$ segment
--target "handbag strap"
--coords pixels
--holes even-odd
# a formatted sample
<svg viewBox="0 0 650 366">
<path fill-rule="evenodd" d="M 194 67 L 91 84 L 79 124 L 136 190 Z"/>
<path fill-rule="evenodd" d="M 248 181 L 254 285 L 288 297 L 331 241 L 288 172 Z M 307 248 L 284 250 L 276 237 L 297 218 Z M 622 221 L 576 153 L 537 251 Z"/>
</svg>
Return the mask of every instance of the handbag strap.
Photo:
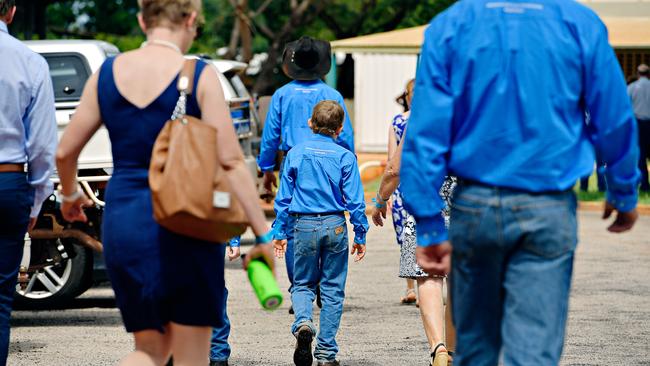
<svg viewBox="0 0 650 366">
<path fill-rule="evenodd" d="M 186 123 L 186 120 L 182 117 L 186 115 L 187 96 L 192 94 L 196 67 L 196 59 L 186 59 L 184 63 L 177 82 L 177 88 L 180 94 L 170 120 L 176 120 L 181 119 L 182 122 Z"/>
</svg>

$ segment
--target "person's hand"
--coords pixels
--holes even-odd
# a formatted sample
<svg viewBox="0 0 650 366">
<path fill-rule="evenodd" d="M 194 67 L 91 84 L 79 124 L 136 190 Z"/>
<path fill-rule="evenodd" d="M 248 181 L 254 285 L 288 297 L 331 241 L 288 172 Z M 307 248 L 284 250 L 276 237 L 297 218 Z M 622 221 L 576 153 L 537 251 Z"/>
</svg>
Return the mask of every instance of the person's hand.
<svg viewBox="0 0 650 366">
<path fill-rule="evenodd" d="M 379 208 L 375 205 L 372 209 L 371 214 L 373 223 L 377 226 L 383 226 L 383 219 L 386 219 L 387 211 L 387 207 L 385 204 L 383 207 Z"/>
<path fill-rule="evenodd" d="M 30 217 L 28 228 L 28 232 L 31 232 L 34 228 L 36 224 L 37 220 L 37 218 L 35 217 Z"/>
<path fill-rule="evenodd" d="M 609 232 L 616 233 L 622 233 L 628 231 L 633 227 L 639 216 L 636 208 L 630 211 L 626 212 L 621 212 L 616 209 L 610 202 L 606 202 L 602 218 L 604 220 L 609 219 L 614 211 L 618 212 L 614 221 L 607 229 Z"/>
<path fill-rule="evenodd" d="M 227 254 L 229 261 L 232 261 L 240 257 L 240 247 L 235 247 L 227 246 Z"/>
<path fill-rule="evenodd" d="M 356 252 L 356 256 L 354 260 L 356 262 L 362 261 L 365 256 L 366 252 L 366 246 L 362 244 L 355 243 L 352 248 L 351 251 L 351 255 L 355 255 Z"/>
<path fill-rule="evenodd" d="M 272 193 L 273 191 L 273 187 L 277 188 L 278 186 L 277 181 L 277 177 L 276 177 L 274 172 L 272 171 L 266 171 L 268 172 L 264 172 L 263 185 L 264 188 L 267 192 Z"/>
<path fill-rule="evenodd" d="M 445 276 L 450 272 L 451 266 L 451 260 L 452 246 L 447 240 L 437 245 L 433 245 L 425 247 L 419 246 L 416 249 L 416 256 L 417 264 L 427 273 L 431 275 Z"/>
<path fill-rule="evenodd" d="M 394 200 L 390 199 L 386 202 L 386 209 L 388 212 L 392 212 L 393 206 L 393 201 Z M 385 216 L 384 217 L 385 219 Z"/>
<path fill-rule="evenodd" d="M 61 205 L 60 210 L 65 220 L 69 222 L 73 222 L 78 221 L 83 222 L 87 222 L 87 217 L 84 212 L 83 208 L 91 206 L 94 203 L 84 195 L 86 194 L 81 194 L 83 195 L 73 202 L 68 202 L 64 201 Z"/>
<path fill-rule="evenodd" d="M 275 257 L 279 258 L 283 258 L 286 251 L 286 247 L 287 247 L 288 242 L 285 238 L 285 240 L 273 240 L 273 244 Z"/>
<path fill-rule="evenodd" d="M 264 260 L 272 271 L 275 277 L 275 261 L 273 255 L 273 247 L 271 243 L 266 243 L 262 244 L 258 244 L 254 246 L 248 252 L 243 258 L 243 264 L 244 270 L 247 270 L 249 265 L 252 260 L 260 259 Z"/>
</svg>

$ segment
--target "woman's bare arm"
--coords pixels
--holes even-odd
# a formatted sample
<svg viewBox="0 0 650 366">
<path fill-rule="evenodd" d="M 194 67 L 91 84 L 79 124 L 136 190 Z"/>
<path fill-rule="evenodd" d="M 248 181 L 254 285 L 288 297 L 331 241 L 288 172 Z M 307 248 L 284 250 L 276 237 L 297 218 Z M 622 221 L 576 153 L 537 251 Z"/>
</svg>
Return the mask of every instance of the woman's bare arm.
<svg viewBox="0 0 650 366">
<path fill-rule="evenodd" d="M 388 153 L 388 160 L 392 159 L 397 149 L 397 139 L 395 133 L 395 132 L 392 126 L 389 126 Z"/>
<path fill-rule="evenodd" d="M 206 67 L 199 80 L 197 98 L 201 109 L 203 122 L 212 124 L 218 129 L 217 140 L 218 158 L 224 169 L 229 172 L 228 177 L 234 194 L 241 204 L 249 219 L 255 235 L 265 235 L 269 229 L 263 212 L 259 205 L 259 197 L 252 177 L 245 164 L 244 158 L 231 118 L 230 113 L 216 70 L 212 67 Z"/>
<path fill-rule="evenodd" d="M 395 153 L 392 157 L 388 162 L 379 188 L 378 193 L 382 199 L 388 198 L 397 188 L 399 184 L 399 172 L 401 164 L 402 148 L 404 144 L 399 144 Z"/>
</svg>

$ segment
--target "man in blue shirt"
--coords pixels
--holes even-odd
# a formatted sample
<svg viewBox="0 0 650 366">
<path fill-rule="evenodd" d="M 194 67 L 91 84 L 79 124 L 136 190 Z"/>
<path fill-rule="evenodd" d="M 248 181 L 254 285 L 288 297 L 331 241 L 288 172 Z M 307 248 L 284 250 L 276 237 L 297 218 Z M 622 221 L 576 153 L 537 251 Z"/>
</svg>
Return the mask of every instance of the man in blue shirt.
<svg viewBox="0 0 650 366">
<path fill-rule="evenodd" d="M 276 177 L 273 171 L 276 161 L 275 157 L 278 150 L 289 152 L 294 146 L 311 138 L 312 133 L 307 123 L 316 104 L 324 100 L 333 100 L 340 104 L 345 111 L 344 130 L 335 142 L 354 153 L 354 142 L 352 126 L 342 97 L 340 93 L 323 82 L 322 77 L 330 70 L 331 62 L 331 51 L 329 42 L 304 37 L 286 45 L 283 57 L 283 69 L 286 75 L 294 80 L 276 91 L 273 95 L 265 123 L 258 164 L 264 175 L 264 187 L 269 193 L 273 186 L 277 187 Z M 293 252 L 291 239 L 286 255 L 286 261 L 288 276 L 291 284 L 293 275 Z"/>
<path fill-rule="evenodd" d="M 344 109 L 334 101 L 321 101 L 315 108 L 308 126 L 314 131 L 308 141 L 298 144 L 287 154 L 281 178 L 280 188 L 275 202 L 276 220 L 274 228 L 274 244 L 277 256 L 282 257 L 286 251 L 288 239 L 294 242 L 295 267 L 291 295 L 296 317 L 291 332 L 298 338 L 293 362 L 299 366 L 312 366 L 311 342 L 316 330 L 312 318 L 312 304 L 316 296 L 316 289 L 319 283 L 323 305 L 320 316 L 320 329 L 315 354 L 319 365 L 328 366 L 340 365 L 336 359 L 338 348 L 335 338 L 342 313 L 348 261 L 347 253 L 348 245 L 347 227 L 344 212 L 348 210 L 355 234 L 352 254 L 357 253 L 356 261 L 362 260 L 365 255 L 365 241 L 368 224 L 365 212 L 364 194 L 355 154 L 334 143 L 343 128 Z M 288 232 L 295 232 L 295 237 L 289 239 Z"/>
<path fill-rule="evenodd" d="M 0 217 L 0 365 L 5 365 L 7 357 L 9 340 L 9 322 L 19 265 L 22 258 L 25 232 L 33 227 L 43 202 L 51 193 L 52 187 L 49 179 L 53 171 L 57 136 L 53 90 L 46 61 L 8 34 L 7 25 L 12 22 L 16 9 L 14 0 L 0 0 Z"/>
<path fill-rule="evenodd" d="M 628 93 L 632 101 L 635 116 L 637 120 L 639 133 L 639 141 L 640 153 L 639 166 L 642 176 L 640 190 L 646 192 L 650 192 L 650 183 L 647 164 L 647 159 L 650 159 L 650 81 L 648 78 L 650 75 L 650 67 L 645 64 L 640 64 L 637 69 L 639 79 L 628 86 Z"/>
<path fill-rule="evenodd" d="M 454 365 L 497 365 L 501 351 L 505 365 L 557 365 L 562 352 L 574 253 L 577 244 L 575 182 L 594 168 L 594 150 L 606 167 L 607 189 L 606 219 L 617 210 L 617 219 L 607 230 L 618 233 L 631 229 L 636 219 L 638 168 L 637 132 L 621 69 L 608 42 L 607 29 L 594 12 L 572 0 L 533 0 L 525 2 L 495 2 L 487 0 L 462 0 L 435 18 L 426 31 L 415 88 L 411 118 L 404 142 L 401 182 L 406 209 L 417 219 L 418 240 L 417 261 L 428 273 L 445 274 L 453 262 L 451 276 L 454 318 L 459 336 Z M 444 204 L 437 193 L 447 174 L 460 178 L 452 203 L 450 230 L 447 235 L 440 212 Z M 587 110 L 591 121 L 584 122 Z"/>
</svg>

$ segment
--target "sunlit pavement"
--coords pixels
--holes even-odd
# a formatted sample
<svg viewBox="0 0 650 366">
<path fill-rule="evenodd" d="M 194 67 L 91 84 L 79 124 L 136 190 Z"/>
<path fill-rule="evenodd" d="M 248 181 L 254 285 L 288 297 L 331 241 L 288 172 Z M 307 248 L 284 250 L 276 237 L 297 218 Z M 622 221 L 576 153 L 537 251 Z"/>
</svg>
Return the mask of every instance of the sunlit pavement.
<svg viewBox="0 0 650 366">
<path fill-rule="evenodd" d="M 577 255 L 570 314 L 563 365 L 650 365 L 650 216 L 642 217 L 634 231 L 626 235 L 608 234 L 597 212 L 582 212 L 580 226 L 581 242 Z M 404 281 L 397 278 L 398 250 L 391 227 L 373 228 L 369 234 L 367 259 L 362 263 L 350 263 L 345 311 L 338 339 L 341 350 L 340 357 L 343 365 L 425 365 L 427 361 L 427 346 L 418 311 L 414 306 L 400 306 L 398 301 L 404 290 Z M 74 304 L 72 309 L 53 311 L 19 311 L 14 313 L 9 365 L 66 365 L 113 365 L 132 348 L 131 338 L 124 331 L 109 288 L 98 288 L 88 292 Z M 290 303 L 287 296 L 281 309 L 271 312 L 262 311 L 238 262 L 227 265 L 227 280 L 230 291 L 229 310 L 233 327 L 231 339 L 233 350 L 231 365 L 290 365 L 294 341 L 290 331 L 291 317 L 287 312 Z M 285 266 L 280 263 L 278 271 L 281 288 L 287 289 Z"/>
</svg>

